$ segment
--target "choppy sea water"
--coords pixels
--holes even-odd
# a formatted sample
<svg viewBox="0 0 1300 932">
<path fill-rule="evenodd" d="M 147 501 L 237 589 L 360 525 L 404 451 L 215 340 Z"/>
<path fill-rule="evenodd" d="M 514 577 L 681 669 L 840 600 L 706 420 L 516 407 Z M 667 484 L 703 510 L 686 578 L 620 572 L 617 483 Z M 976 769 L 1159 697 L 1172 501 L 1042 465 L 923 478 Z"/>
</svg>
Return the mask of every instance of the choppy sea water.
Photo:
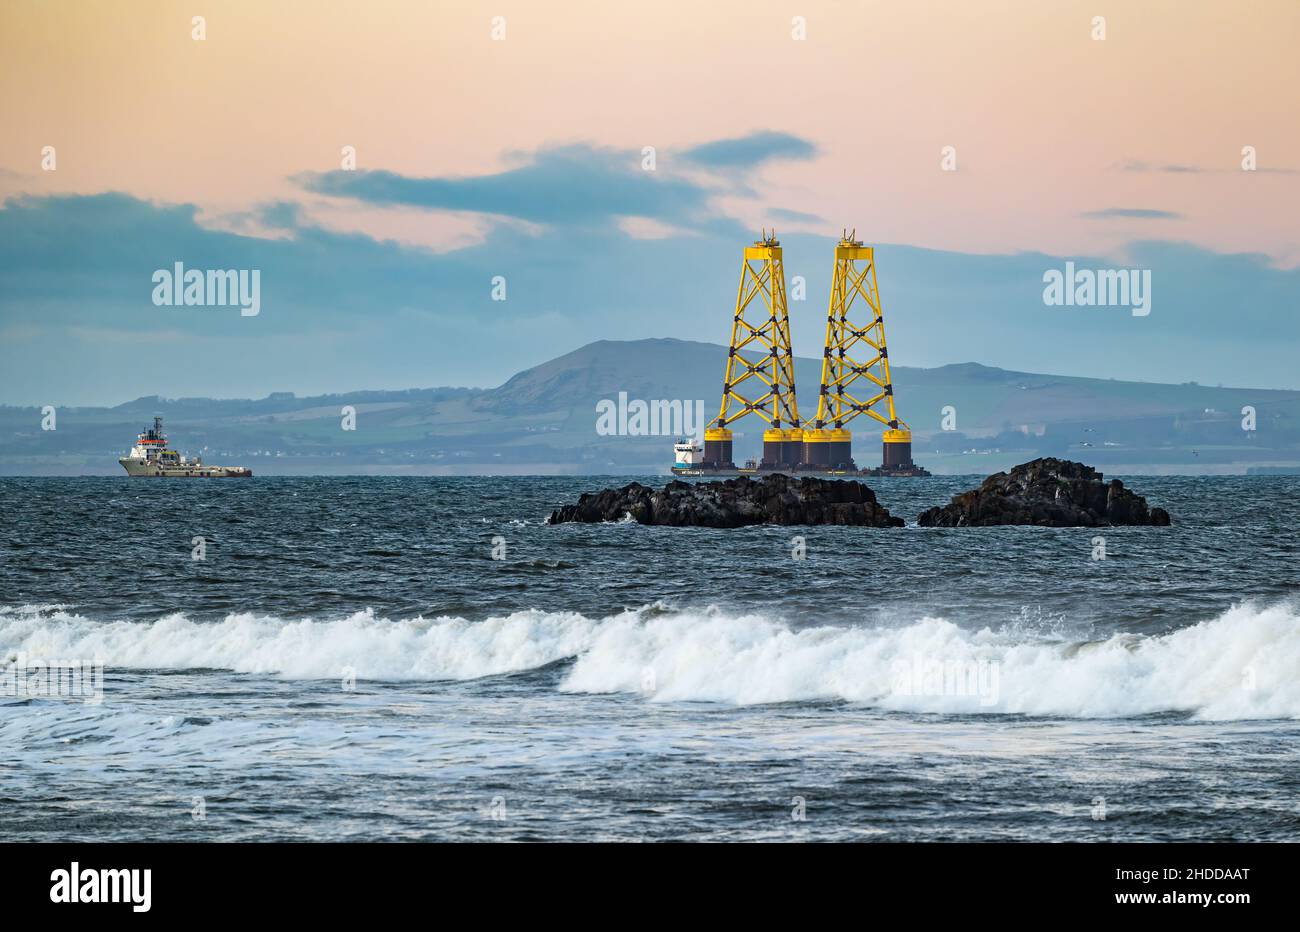
<svg viewBox="0 0 1300 932">
<path fill-rule="evenodd" d="M 99 701 L 45 695 L 15 675 L 0 685 L 0 833 L 10 840 L 525 840 L 1297 840 L 1300 824 L 1300 479 L 1134 477 L 1128 484 L 1173 515 L 1172 529 L 920 529 L 915 515 L 977 482 L 973 477 L 870 480 L 882 503 L 911 523 L 904 529 L 823 528 L 665 529 L 627 524 L 545 526 L 551 509 L 623 478 L 257 478 L 247 481 L 135 481 L 124 479 L 0 479 L 0 662 L 101 661 Z"/>
</svg>

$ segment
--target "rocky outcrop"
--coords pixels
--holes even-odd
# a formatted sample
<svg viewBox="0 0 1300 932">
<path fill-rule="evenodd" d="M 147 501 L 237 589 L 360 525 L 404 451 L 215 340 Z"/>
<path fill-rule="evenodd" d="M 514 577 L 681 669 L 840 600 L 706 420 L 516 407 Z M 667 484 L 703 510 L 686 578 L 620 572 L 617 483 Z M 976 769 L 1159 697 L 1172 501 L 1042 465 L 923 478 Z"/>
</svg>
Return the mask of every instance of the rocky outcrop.
<svg viewBox="0 0 1300 932">
<path fill-rule="evenodd" d="M 1117 478 L 1105 483 L 1101 473 L 1084 464 L 1052 458 L 1041 458 L 989 477 L 978 488 L 954 496 L 950 504 L 929 509 L 918 516 L 920 526 L 943 527 L 1009 525 L 1035 525 L 1056 527 L 1132 525 L 1168 526 L 1171 518 L 1163 508 L 1148 508 L 1145 499 L 1129 490 Z"/>
<path fill-rule="evenodd" d="M 578 503 L 553 511 L 548 523 L 621 521 L 629 519 L 648 525 L 731 528 L 754 525 L 843 525 L 877 527 L 898 527 L 904 524 L 878 503 L 872 490 L 863 483 L 771 474 L 755 479 L 745 476 L 724 481 L 702 482 L 670 481 L 660 492 L 635 482 L 622 488 L 581 495 Z"/>
</svg>

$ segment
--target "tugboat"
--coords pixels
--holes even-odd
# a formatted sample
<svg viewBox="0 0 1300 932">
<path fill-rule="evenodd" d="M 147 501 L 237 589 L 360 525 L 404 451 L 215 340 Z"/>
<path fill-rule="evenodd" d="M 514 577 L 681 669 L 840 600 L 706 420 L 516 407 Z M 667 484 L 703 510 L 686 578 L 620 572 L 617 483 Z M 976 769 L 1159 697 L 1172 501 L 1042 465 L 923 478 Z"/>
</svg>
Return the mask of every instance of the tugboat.
<svg viewBox="0 0 1300 932">
<path fill-rule="evenodd" d="M 118 459 L 130 477 L 184 477 L 207 478 L 250 477 L 254 474 L 249 468 L 204 465 L 200 458 L 190 459 L 183 458 L 178 452 L 166 449 L 167 440 L 162 427 L 162 417 L 155 417 L 153 427 L 139 434 L 136 444 L 127 456 Z"/>
</svg>

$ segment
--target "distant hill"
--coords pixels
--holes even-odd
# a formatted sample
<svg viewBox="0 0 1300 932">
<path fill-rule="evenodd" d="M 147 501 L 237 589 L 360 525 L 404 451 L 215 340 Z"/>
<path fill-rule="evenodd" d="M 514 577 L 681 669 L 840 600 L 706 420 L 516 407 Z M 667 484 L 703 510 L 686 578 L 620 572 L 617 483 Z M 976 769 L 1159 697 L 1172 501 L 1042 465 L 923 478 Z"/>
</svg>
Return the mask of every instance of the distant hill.
<svg viewBox="0 0 1300 932">
<path fill-rule="evenodd" d="M 625 392 L 630 399 L 704 400 L 706 419 L 717 414 L 726 349 L 718 345 L 670 339 L 598 341 L 519 373 L 495 389 L 439 388 L 362 392 L 301 398 L 281 392 L 256 401 L 145 397 L 119 406 L 58 409 L 56 430 L 43 432 L 38 408 L 0 407 L 0 474 L 118 474 L 117 460 L 153 415 L 162 415 L 174 446 L 215 463 L 252 466 L 257 473 L 614 473 L 667 471 L 672 437 L 598 436 L 596 404 Z M 1040 455 L 1070 456 L 1113 472 L 1246 472 L 1249 467 L 1300 467 L 1300 392 L 1117 381 L 1016 372 L 969 363 L 931 369 L 893 368 L 899 414 L 914 428 L 916 461 L 939 473 L 988 473 Z M 795 375 L 802 417 L 814 415 L 821 360 L 798 358 Z M 879 429 L 855 422 L 855 456 L 862 465 L 879 464 Z M 752 418 L 736 425 L 738 457 L 758 452 L 763 424 Z M 341 429 L 341 408 L 356 408 L 356 431 Z M 1243 406 L 1254 406 L 1257 430 L 1242 430 Z M 941 430 L 944 407 L 955 408 L 955 430 Z"/>
</svg>

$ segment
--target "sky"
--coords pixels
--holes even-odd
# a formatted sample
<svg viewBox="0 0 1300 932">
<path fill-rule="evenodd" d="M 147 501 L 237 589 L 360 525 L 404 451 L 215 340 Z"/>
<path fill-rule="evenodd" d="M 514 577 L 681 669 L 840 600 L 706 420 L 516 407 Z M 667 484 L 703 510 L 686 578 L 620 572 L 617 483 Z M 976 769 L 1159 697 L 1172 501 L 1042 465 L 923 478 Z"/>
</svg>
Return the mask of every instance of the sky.
<svg viewBox="0 0 1300 932">
<path fill-rule="evenodd" d="M 787 280 L 804 278 L 808 296 L 789 307 L 796 352 L 819 356 L 834 244 L 845 226 L 875 247 L 893 362 L 921 367 L 971 361 L 1029 371 L 1159 381 L 1300 389 L 1300 2 L 1259 0 L 1239 7 L 1213 2 L 761 2 L 391 2 L 175 4 L 7 0 L 0 16 L 0 404 L 116 404 L 142 395 L 246 397 L 448 385 L 486 386 L 593 340 L 656 337 L 727 341 L 742 247 L 774 226 L 785 248 Z M 1075 267 L 1151 271 L 1151 313 L 1137 317 L 1124 307 L 1046 306 L 1043 274 Z M 258 270 L 261 308 L 156 306 L 155 271 L 184 268 Z"/>
</svg>

